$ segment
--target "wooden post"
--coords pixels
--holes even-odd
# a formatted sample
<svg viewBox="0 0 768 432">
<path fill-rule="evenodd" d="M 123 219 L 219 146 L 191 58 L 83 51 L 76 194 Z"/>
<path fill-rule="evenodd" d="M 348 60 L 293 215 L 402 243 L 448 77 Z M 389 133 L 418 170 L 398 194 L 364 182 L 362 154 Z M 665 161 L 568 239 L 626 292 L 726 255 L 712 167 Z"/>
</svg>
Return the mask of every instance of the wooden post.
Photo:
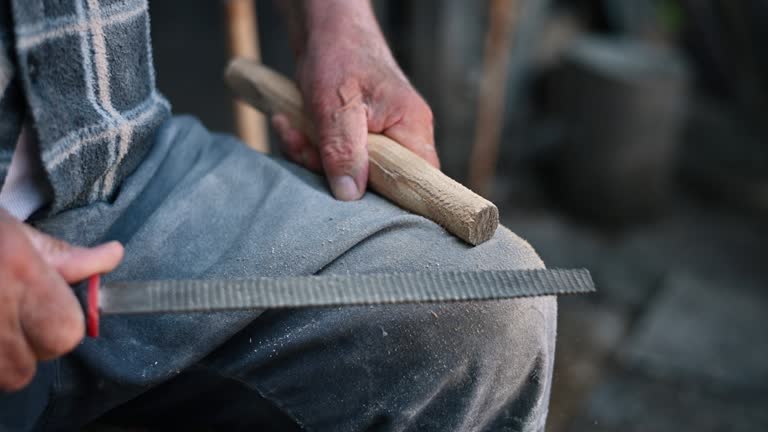
<svg viewBox="0 0 768 432">
<path fill-rule="evenodd" d="M 508 66 L 512 43 L 512 37 L 516 19 L 520 12 L 519 0 L 491 0 L 489 8 L 489 25 L 485 41 L 483 65 L 483 75 L 480 83 L 475 138 L 470 158 L 469 177 L 469 187 L 481 195 L 488 197 L 491 191 L 491 181 L 495 174 L 499 140 L 504 124 L 504 107 Z"/>
<path fill-rule="evenodd" d="M 260 61 L 260 54 L 255 4 L 253 0 L 227 0 L 226 4 L 229 50 L 230 57 L 245 57 L 256 61 Z M 260 152 L 268 153 L 269 149 L 265 115 L 239 100 L 234 100 L 234 107 L 235 123 L 238 135 L 249 147 Z"/>
</svg>

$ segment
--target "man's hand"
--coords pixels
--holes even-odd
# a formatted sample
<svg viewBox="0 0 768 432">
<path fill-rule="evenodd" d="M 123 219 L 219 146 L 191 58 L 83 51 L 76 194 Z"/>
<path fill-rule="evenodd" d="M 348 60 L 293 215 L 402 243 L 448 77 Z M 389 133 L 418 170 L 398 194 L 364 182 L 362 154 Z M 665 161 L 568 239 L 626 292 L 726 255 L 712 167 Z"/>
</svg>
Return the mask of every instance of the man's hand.
<svg viewBox="0 0 768 432">
<path fill-rule="evenodd" d="M 78 302 L 68 284 L 80 281 L 94 274 L 111 271 L 119 264 L 123 255 L 123 248 L 118 242 L 112 242 L 93 248 L 84 248 L 72 246 L 65 242 L 46 235 L 16 220 L 0 208 L 0 390 L 11 391 L 23 388 L 33 378 L 38 360 L 48 360 L 64 354 L 73 349 L 84 336 L 84 316 Z"/>
<path fill-rule="evenodd" d="M 284 144 L 284 152 L 293 160 L 313 170 L 324 170 L 336 199 L 345 200 L 358 200 L 365 191 L 368 175 L 367 133 L 372 132 L 383 134 L 400 143 L 439 169 L 439 162 L 434 146 L 432 113 L 427 104 L 413 88 L 397 65 L 381 33 L 368 1 L 309 0 L 295 3 L 291 12 L 295 18 L 293 32 L 298 60 L 298 82 L 304 96 L 305 106 L 315 126 L 318 142 L 310 143 L 306 137 L 291 127 L 286 116 L 277 115 L 271 120 Z"/>
</svg>

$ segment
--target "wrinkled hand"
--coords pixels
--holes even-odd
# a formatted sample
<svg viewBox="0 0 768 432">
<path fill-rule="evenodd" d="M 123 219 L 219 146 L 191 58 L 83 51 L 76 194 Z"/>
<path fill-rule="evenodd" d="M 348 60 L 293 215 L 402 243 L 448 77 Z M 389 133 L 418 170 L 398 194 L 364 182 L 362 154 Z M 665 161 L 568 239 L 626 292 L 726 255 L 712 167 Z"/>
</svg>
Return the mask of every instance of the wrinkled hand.
<svg viewBox="0 0 768 432">
<path fill-rule="evenodd" d="M 378 29 L 353 28 L 353 31 L 334 30 L 325 32 L 319 30 L 309 37 L 305 51 L 298 59 L 298 82 L 304 96 L 305 108 L 313 122 L 317 135 L 316 143 L 311 143 L 303 134 L 291 128 L 287 117 L 280 115 L 273 116 L 272 122 L 283 142 L 283 149 L 289 158 L 313 170 L 324 171 L 335 198 L 346 201 L 359 199 L 365 191 L 368 175 L 367 132 L 381 133 L 400 143 L 439 169 L 439 162 L 434 146 L 432 114 L 430 108 L 410 84 L 396 63 Z"/>
<path fill-rule="evenodd" d="M 84 336 L 84 315 L 68 283 L 76 283 L 94 274 L 112 271 L 122 259 L 123 249 L 119 243 L 113 242 L 92 248 L 74 247 L 63 241 L 53 238 L 17 221 L 0 208 L 0 390 L 11 391 L 23 388 L 34 376 L 37 361 L 51 359 L 64 354 L 73 349 Z"/>
</svg>

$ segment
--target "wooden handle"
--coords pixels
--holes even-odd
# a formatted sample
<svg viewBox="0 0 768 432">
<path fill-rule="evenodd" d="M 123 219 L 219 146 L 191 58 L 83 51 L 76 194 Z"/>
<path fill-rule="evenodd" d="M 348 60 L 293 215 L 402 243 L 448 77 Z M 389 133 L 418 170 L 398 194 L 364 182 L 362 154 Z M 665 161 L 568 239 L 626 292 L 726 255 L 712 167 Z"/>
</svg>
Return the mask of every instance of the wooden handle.
<svg viewBox="0 0 768 432">
<path fill-rule="evenodd" d="M 403 208 L 432 220 L 456 236 L 473 245 L 483 243 L 492 237 L 498 225 L 498 210 L 495 205 L 450 178 L 404 147 L 387 137 L 377 134 L 368 134 L 369 165 L 369 184 L 372 189 Z M 294 127 L 306 133 L 311 139 L 314 135 L 313 127 L 303 112 L 303 103 L 299 89 L 293 82 L 257 62 L 242 58 L 236 58 L 229 65 L 225 73 L 227 84 L 244 100 L 267 114 L 281 113 L 287 116 Z"/>
</svg>

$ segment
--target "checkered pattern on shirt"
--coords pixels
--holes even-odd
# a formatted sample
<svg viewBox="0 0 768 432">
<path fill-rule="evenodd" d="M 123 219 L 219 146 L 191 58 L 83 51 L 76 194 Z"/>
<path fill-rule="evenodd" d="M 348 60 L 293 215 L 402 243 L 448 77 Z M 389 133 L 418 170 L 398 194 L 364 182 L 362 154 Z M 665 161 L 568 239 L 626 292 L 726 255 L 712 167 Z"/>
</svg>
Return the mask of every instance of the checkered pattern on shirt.
<svg viewBox="0 0 768 432">
<path fill-rule="evenodd" d="M 23 111 L 29 112 L 38 137 L 40 155 L 54 194 L 52 208 L 54 212 L 112 197 L 123 178 L 135 169 L 149 149 L 154 132 L 169 114 L 169 104 L 156 91 L 151 49 L 147 0 L 0 0 L 0 39 L 3 43 L 3 51 L 0 55 L 0 87 L 5 73 L 7 83 L 0 99 L 0 183 L 5 176 L 14 144 L 8 135 L 16 131 L 15 142 Z"/>
</svg>

